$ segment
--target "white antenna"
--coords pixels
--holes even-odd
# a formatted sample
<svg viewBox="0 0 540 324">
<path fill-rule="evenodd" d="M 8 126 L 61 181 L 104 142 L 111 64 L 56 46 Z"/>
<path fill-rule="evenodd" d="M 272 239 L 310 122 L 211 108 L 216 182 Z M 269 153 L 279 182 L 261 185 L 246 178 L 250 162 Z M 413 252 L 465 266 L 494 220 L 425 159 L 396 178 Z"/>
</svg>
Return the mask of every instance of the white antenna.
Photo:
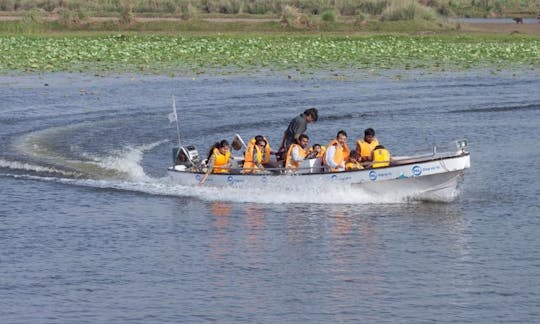
<svg viewBox="0 0 540 324">
<path fill-rule="evenodd" d="M 178 140 L 178 144 L 180 150 L 181 145 L 180 130 L 179 126 L 179 122 L 177 113 L 175 100 L 175 96 L 174 95 L 172 96 L 173 102 L 173 110 L 174 118 L 176 122 L 177 134 Z"/>
</svg>

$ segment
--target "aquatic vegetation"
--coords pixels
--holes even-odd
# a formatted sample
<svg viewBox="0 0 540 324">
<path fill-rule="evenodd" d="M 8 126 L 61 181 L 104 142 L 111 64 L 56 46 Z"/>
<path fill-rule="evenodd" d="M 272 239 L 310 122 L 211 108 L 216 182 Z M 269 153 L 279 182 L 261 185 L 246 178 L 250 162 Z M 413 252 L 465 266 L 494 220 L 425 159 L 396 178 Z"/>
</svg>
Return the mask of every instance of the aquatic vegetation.
<svg viewBox="0 0 540 324">
<path fill-rule="evenodd" d="M 0 71 L 126 71 L 171 72 L 201 69 L 236 69 L 240 70 L 264 68 L 281 69 L 312 69 L 316 70 L 333 69 L 394 68 L 459 69 L 471 67 L 490 66 L 503 68 L 528 65 L 535 66 L 540 64 L 540 39 L 532 37 L 488 36 L 369 36 L 346 37 L 316 36 L 199 36 L 128 35 L 117 34 L 100 36 L 0 36 L 0 51 L 2 55 L 0 62 Z"/>
</svg>

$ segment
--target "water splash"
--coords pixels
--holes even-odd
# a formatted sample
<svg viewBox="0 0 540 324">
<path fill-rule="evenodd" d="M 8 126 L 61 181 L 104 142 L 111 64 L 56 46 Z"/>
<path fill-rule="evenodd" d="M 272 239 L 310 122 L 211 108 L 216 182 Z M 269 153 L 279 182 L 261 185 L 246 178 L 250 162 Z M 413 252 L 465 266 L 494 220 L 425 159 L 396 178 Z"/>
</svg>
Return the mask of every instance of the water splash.
<svg viewBox="0 0 540 324">
<path fill-rule="evenodd" d="M 2 159 L 0 159 L 0 168 L 11 169 L 9 170 L 26 171 L 41 173 L 45 173 L 58 174 L 65 176 L 75 176 L 79 175 L 76 172 L 66 171 L 51 167 L 43 166 L 25 162 L 14 161 L 10 161 Z"/>
<path fill-rule="evenodd" d="M 142 161 L 145 151 L 148 151 L 160 145 L 168 142 L 168 140 L 163 140 L 152 143 L 134 147 L 128 146 L 121 150 L 113 153 L 112 155 L 101 158 L 97 157 L 95 160 L 99 166 L 105 169 L 116 171 L 126 174 L 128 178 L 132 180 L 149 181 L 150 179 L 146 174 L 140 162 Z"/>
</svg>

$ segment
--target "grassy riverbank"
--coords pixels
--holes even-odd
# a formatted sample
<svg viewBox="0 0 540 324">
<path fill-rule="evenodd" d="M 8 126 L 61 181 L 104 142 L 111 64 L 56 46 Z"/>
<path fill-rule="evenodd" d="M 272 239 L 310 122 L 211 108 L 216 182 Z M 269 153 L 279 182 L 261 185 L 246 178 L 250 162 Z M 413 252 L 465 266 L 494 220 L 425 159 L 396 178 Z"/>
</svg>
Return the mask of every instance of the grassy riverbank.
<svg viewBox="0 0 540 324">
<path fill-rule="evenodd" d="M 33 10 L 39 10 L 45 13 L 56 13 L 62 15 L 71 15 L 76 14 L 79 18 L 91 16 L 108 17 L 120 17 L 126 15 L 136 15 L 150 17 L 174 17 L 190 17 L 198 15 L 210 14 L 274 16 L 280 16 L 285 6 L 291 6 L 299 9 L 304 13 L 312 15 L 323 15 L 331 10 L 335 15 L 346 16 L 371 15 L 382 15 L 385 11 L 394 10 L 390 7 L 407 3 L 416 3 L 430 8 L 439 14 L 445 16 L 471 17 L 518 16 L 536 17 L 540 9 L 540 4 L 536 1 L 492 0 L 358 0 L 213 0 L 64 0 L 0 0 L 0 12 L 17 15 Z"/>
<path fill-rule="evenodd" d="M 530 24 L 522 24 L 499 35 L 490 35 L 480 32 L 473 35 L 462 24 L 444 20 L 435 7 L 436 2 L 398 1 L 386 1 L 384 6 L 367 14 L 362 12 L 343 17 L 335 2 L 324 11 L 303 9 L 280 2 L 279 15 L 268 15 L 263 18 L 246 17 L 242 14 L 200 16 L 201 8 L 190 9 L 179 17 L 168 17 L 151 18 L 134 15 L 133 1 L 115 3 L 121 12 L 117 17 L 90 17 L 83 15 L 72 15 L 73 11 L 51 11 L 51 15 L 43 15 L 43 9 L 29 11 L 21 17 L 4 16 L 0 21 L 0 71 L 119 71 L 139 71 L 161 73 L 172 73 L 190 71 L 201 72 L 212 69 L 224 70 L 293 69 L 300 71 L 343 69 L 386 68 L 409 69 L 462 69 L 487 66 L 495 69 L 530 66 L 536 68 L 540 63 L 540 29 Z M 485 32 L 495 31 L 497 26 L 490 26 Z M 203 3 L 189 1 L 190 5 Z M 354 2 L 368 5 L 366 1 Z"/>
<path fill-rule="evenodd" d="M 162 73 L 202 72 L 215 69 L 241 71 L 263 69 L 310 71 L 316 70 L 345 69 L 387 68 L 410 69 L 415 68 L 433 70 L 487 67 L 502 69 L 513 67 L 525 67 L 538 68 L 540 60 L 540 38 L 525 36 L 473 36 L 451 35 L 412 36 L 394 35 L 346 36 L 293 36 L 277 35 L 181 36 L 159 35 L 114 34 L 116 35 L 66 36 L 0 36 L 0 52 L 4 53 L 0 65 L 0 71 L 27 71 L 31 72 L 52 71 L 122 71 Z"/>
</svg>

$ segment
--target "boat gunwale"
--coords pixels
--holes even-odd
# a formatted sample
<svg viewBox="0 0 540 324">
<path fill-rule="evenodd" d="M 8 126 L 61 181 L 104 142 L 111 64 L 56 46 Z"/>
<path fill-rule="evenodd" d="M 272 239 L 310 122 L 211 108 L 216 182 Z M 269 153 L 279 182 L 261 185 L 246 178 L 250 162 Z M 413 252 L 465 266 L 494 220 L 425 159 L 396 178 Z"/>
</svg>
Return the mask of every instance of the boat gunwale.
<svg viewBox="0 0 540 324">
<path fill-rule="evenodd" d="M 216 173 L 212 173 L 212 176 L 251 176 L 249 177 L 258 176 L 274 177 L 285 176 L 309 176 L 335 174 L 337 174 L 367 172 L 375 170 L 381 170 L 398 167 L 423 163 L 434 162 L 443 160 L 447 160 L 461 158 L 466 156 L 470 156 L 470 152 L 465 152 L 465 151 L 455 155 L 447 156 L 443 156 L 423 159 L 395 165 L 391 165 L 383 167 L 344 171 L 338 172 L 325 172 L 303 173 L 289 174 L 285 173 Z M 175 170 L 173 166 L 168 168 L 168 171 L 173 172 L 189 174 L 205 174 L 205 172 L 199 171 L 195 171 L 187 170 L 183 171 Z M 407 159 L 413 159 L 416 157 L 412 156 L 411 157 L 407 157 Z M 284 168 L 280 168 L 280 170 L 285 170 Z"/>
</svg>

